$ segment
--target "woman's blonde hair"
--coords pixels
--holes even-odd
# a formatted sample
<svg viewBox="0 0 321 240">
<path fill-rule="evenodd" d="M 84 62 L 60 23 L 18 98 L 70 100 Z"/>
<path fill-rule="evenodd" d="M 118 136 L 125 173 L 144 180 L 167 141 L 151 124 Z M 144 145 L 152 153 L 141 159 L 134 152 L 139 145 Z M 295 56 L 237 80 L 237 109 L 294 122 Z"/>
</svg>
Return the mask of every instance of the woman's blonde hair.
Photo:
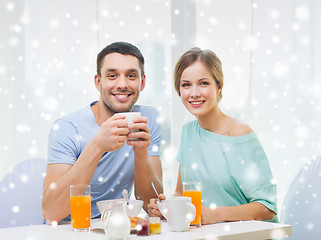
<svg viewBox="0 0 321 240">
<path fill-rule="evenodd" d="M 220 60 L 215 53 L 209 50 L 202 50 L 197 47 L 195 47 L 186 52 L 181 56 L 176 64 L 174 71 L 174 85 L 175 89 L 180 97 L 180 79 L 183 72 L 188 67 L 195 62 L 198 61 L 202 62 L 211 74 L 213 77 L 217 85 L 219 90 L 218 95 L 218 101 L 220 101 L 222 97 L 223 79 L 222 65 Z"/>
</svg>

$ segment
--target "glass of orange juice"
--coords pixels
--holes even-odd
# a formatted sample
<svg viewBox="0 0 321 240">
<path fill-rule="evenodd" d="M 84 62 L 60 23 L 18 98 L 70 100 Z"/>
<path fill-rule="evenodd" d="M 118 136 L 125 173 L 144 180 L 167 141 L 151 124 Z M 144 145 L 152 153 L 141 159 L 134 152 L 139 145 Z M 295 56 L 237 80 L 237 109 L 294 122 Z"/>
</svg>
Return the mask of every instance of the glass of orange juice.
<svg viewBox="0 0 321 240">
<path fill-rule="evenodd" d="M 90 231 L 91 211 L 91 186 L 86 184 L 77 184 L 75 185 L 71 185 L 70 188 L 70 202 L 71 218 L 72 230 L 75 231 Z"/>
<path fill-rule="evenodd" d="M 201 182 L 183 182 L 183 196 L 191 197 L 192 201 L 192 203 L 195 207 L 196 208 L 196 212 L 195 219 L 189 224 L 193 226 L 200 227 L 201 225 Z"/>
</svg>

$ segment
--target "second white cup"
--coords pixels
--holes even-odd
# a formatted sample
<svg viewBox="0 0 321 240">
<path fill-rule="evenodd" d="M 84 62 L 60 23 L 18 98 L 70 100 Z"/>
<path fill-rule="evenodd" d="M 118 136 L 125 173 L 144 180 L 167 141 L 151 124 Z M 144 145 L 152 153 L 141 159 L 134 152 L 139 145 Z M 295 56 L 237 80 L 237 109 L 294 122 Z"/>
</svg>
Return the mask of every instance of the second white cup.
<svg viewBox="0 0 321 240">
<path fill-rule="evenodd" d="M 191 199 L 190 197 L 176 196 L 174 197 L 170 197 L 163 201 L 162 202 L 158 201 L 157 204 L 159 209 L 162 214 L 167 220 L 169 227 L 171 231 L 185 231 L 189 229 L 190 223 L 190 222 L 194 220 L 196 212 L 195 206 L 192 204 Z"/>
</svg>

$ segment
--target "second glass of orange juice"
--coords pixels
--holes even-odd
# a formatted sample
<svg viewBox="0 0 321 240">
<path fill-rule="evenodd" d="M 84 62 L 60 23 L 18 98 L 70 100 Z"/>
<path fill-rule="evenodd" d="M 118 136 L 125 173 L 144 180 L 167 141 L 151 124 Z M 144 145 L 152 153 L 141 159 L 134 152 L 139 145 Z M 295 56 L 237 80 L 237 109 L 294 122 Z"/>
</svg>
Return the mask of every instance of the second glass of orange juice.
<svg viewBox="0 0 321 240">
<path fill-rule="evenodd" d="M 196 210 L 196 214 L 195 218 L 190 224 L 190 225 L 200 227 L 201 225 L 201 182 L 183 182 L 183 196 L 191 197 L 192 199 L 192 204 L 195 206 Z"/>
<path fill-rule="evenodd" d="M 91 211 L 91 187 L 90 185 L 82 184 L 78 184 L 70 186 L 70 201 L 71 219 L 72 227 L 73 231 L 90 231 Z"/>
</svg>

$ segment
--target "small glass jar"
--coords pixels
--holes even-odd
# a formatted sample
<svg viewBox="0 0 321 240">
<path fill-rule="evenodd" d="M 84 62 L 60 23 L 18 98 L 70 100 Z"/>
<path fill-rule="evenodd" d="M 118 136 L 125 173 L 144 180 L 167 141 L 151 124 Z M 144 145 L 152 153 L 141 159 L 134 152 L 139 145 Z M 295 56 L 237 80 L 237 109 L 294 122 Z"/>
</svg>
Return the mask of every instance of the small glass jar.
<svg viewBox="0 0 321 240">
<path fill-rule="evenodd" d="M 137 235 L 138 236 L 148 236 L 150 235 L 149 220 L 150 219 L 137 219 L 136 231 Z"/>
<path fill-rule="evenodd" d="M 150 224 L 149 223 L 150 230 L 150 234 L 160 234 L 161 232 L 161 227 L 160 218 L 158 217 L 151 217 L 149 218 Z"/>
</svg>

